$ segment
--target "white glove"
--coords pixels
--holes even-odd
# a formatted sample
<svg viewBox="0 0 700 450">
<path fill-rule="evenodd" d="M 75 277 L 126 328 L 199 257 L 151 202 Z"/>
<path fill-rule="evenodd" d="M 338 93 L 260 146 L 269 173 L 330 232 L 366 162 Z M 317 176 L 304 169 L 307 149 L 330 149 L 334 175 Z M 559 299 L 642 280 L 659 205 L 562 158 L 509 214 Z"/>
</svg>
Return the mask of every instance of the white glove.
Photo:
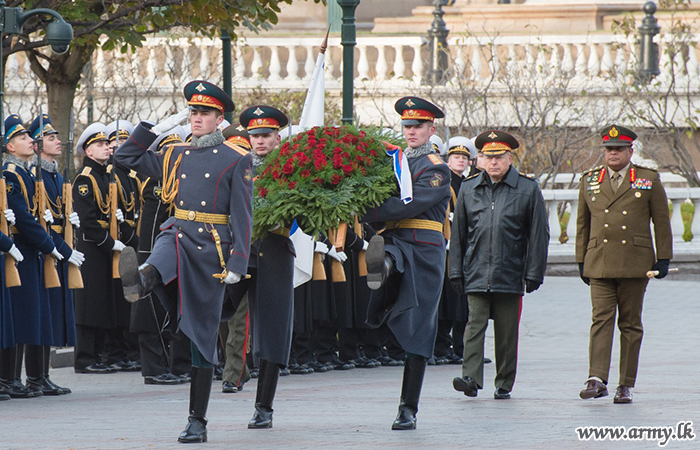
<svg viewBox="0 0 700 450">
<path fill-rule="evenodd" d="M 56 248 L 54 248 L 51 253 L 52 256 L 58 261 L 60 261 L 64 259 L 63 255 L 60 254 Z"/>
<path fill-rule="evenodd" d="M 7 253 L 13 257 L 18 263 L 22 261 L 23 261 L 24 258 L 22 254 L 14 243 Z"/>
<path fill-rule="evenodd" d="M 343 262 L 347 260 L 347 255 L 343 252 L 337 252 L 335 248 L 332 245 L 327 254 L 338 261 Z"/>
<path fill-rule="evenodd" d="M 236 273 L 229 271 L 224 279 L 224 283 L 229 284 L 233 284 L 238 283 L 241 279 L 241 274 Z"/>
<path fill-rule="evenodd" d="M 450 240 L 447 240 L 446 246 L 446 250 L 449 251 L 450 245 Z"/>
<path fill-rule="evenodd" d="M 4 210 L 4 214 L 7 221 L 10 225 L 11 226 L 15 225 L 16 221 L 16 218 L 14 213 L 13 210 L 8 208 Z"/>
<path fill-rule="evenodd" d="M 77 212 L 73 212 L 69 215 L 68 219 L 71 224 L 76 228 L 80 228 L 80 220 L 78 215 Z"/>
<path fill-rule="evenodd" d="M 112 250 L 113 251 L 117 251 L 121 252 L 126 246 L 121 241 L 117 240 L 115 240 L 114 243 Z"/>
<path fill-rule="evenodd" d="M 315 247 L 314 252 L 318 253 L 327 254 L 329 250 L 328 246 L 325 243 L 318 241 L 315 243 Z"/>
<path fill-rule="evenodd" d="M 124 215 L 121 209 L 117 209 L 115 215 L 117 220 L 120 224 L 124 222 Z"/>
<path fill-rule="evenodd" d="M 363 240 L 363 244 L 362 249 L 364 251 L 366 251 L 369 245 L 369 242 L 365 240 Z"/>
<path fill-rule="evenodd" d="M 449 214 L 449 221 L 452 222 L 453 222 L 454 214 L 455 213 L 451 212 Z"/>
<path fill-rule="evenodd" d="M 83 253 L 76 250 L 73 250 L 71 255 L 68 259 L 68 262 L 75 265 L 79 267 L 81 266 L 85 259 L 84 255 Z"/>
<path fill-rule="evenodd" d="M 190 112 L 189 108 L 186 108 L 175 114 L 170 116 L 150 129 L 151 131 L 158 135 L 170 130 L 183 122 L 188 117 Z"/>
<path fill-rule="evenodd" d="M 49 209 L 44 210 L 43 219 L 46 223 L 52 224 L 54 220 L 53 215 Z"/>
</svg>

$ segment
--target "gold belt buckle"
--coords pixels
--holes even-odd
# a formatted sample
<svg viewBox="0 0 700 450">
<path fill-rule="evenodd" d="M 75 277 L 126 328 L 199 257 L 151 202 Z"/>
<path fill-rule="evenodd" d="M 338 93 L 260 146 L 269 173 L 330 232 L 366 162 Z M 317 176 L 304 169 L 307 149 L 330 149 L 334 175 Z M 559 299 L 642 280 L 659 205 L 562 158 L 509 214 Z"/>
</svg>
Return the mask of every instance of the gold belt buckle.
<svg viewBox="0 0 700 450">
<path fill-rule="evenodd" d="M 194 221 L 196 217 L 196 212 L 191 210 L 190 210 L 187 215 L 188 220 L 190 221 Z"/>
</svg>

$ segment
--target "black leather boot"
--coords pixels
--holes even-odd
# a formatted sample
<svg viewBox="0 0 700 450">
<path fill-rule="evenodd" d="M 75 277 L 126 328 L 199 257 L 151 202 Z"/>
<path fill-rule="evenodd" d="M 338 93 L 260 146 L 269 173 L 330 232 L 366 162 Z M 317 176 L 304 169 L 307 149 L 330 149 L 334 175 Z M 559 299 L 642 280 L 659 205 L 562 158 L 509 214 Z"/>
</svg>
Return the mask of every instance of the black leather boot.
<svg viewBox="0 0 700 450">
<path fill-rule="evenodd" d="M 406 360 L 404 368 L 404 373 L 401 396 L 398 414 L 392 426 L 392 430 L 411 430 L 416 428 L 416 416 L 427 361 L 425 358 L 415 355 L 411 355 Z"/>
<path fill-rule="evenodd" d="M 25 352 L 26 386 L 30 390 L 36 392 L 40 392 L 44 395 L 61 395 L 64 393 L 56 386 L 51 386 L 44 377 L 44 346 L 30 345 L 26 345 Z"/>
<path fill-rule="evenodd" d="M 211 391 L 214 368 L 192 367 L 190 393 L 190 401 L 188 423 L 184 430 L 179 436 L 178 441 L 182 443 L 199 443 L 207 441 L 207 435 L 206 424 L 207 426 L 206 412 Z"/>
<path fill-rule="evenodd" d="M 1 350 L 2 354 L 0 358 L 0 394 L 8 395 L 12 398 L 35 398 L 43 395 L 42 391 L 33 391 L 28 389 L 22 384 L 18 375 L 21 371 L 23 348 L 22 344 L 15 347 L 6 348 Z"/>
<path fill-rule="evenodd" d="M 257 390 L 256 395 L 255 412 L 248 425 L 248 429 L 272 428 L 272 419 L 273 411 L 272 406 L 279 377 L 280 369 L 279 365 L 273 363 L 261 358 L 260 364 Z"/>
<path fill-rule="evenodd" d="M 120 277 L 122 281 L 124 296 L 126 300 L 132 303 L 147 296 L 154 288 L 157 284 L 162 282 L 161 276 L 153 266 L 145 263 L 139 267 L 136 252 L 132 247 L 127 247 L 121 252 L 119 266 Z"/>
<path fill-rule="evenodd" d="M 43 346 L 44 353 L 43 354 L 43 377 L 46 383 L 53 388 L 61 391 L 61 395 L 69 394 L 73 392 L 70 388 L 62 387 L 57 385 L 50 379 L 49 375 L 50 353 L 51 346 Z"/>
<path fill-rule="evenodd" d="M 393 270 L 394 262 L 392 258 L 385 253 L 384 237 L 375 234 L 370 240 L 365 256 L 367 268 L 367 281 L 368 287 L 372 290 L 377 290 L 382 287 Z"/>
</svg>

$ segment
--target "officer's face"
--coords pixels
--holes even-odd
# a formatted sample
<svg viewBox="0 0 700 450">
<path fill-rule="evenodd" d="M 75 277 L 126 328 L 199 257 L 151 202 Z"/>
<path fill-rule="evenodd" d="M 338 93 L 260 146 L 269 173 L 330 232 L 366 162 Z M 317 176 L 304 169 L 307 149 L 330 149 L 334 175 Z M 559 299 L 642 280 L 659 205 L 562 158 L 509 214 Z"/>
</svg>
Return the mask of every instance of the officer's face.
<svg viewBox="0 0 700 450">
<path fill-rule="evenodd" d="M 277 132 L 269 132 L 271 133 L 253 134 L 249 136 L 252 148 L 254 153 L 259 156 L 265 156 L 270 153 L 280 144 L 281 138 Z"/>
<path fill-rule="evenodd" d="M 98 163 L 103 165 L 110 159 L 111 153 L 108 142 L 106 141 L 100 141 L 92 143 L 85 150 L 86 155 Z"/>
<path fill-rule="evenodd" d="M 7 144 L 7 150 L 12 154 L 22 159 L 26 160 L 34 154 L 33 145 L 33 141 L 27 132 L 22 134 L 14 136 Z"/>
<path fill-rule="evenodd" d="M 457 174 L 460 175 L 465 171 L 468 166 L 469 162 L 469 156 L 459 153 L 454 153 L 449 156 L 447 164 L 450 169 Z"/>
<path fill-rule="evenodd" d="M 213 133 L 222 122 L 224 118 L 222 115 L 213 110 L 202 111 L 198 110 L 191 110 L 190 115 L 190 120 L 192 135 L 198 137 Z"/>
<path fill-rule="evenodd" d="M 497 182 L 501 181 L 509 169 L 512 162 L 512 156 L 510 152 L 507 152 L 501 155 L 484 155 L 485 163 L 485 169 L 493 181 Z"/>
<path fill-rule="evenodd" d="M 435 132 L 435 127 L 432 122 L 427 121 L 416 125 L 403 125 L 403 133 L 409 147 L 416 148 L 429 142 L 430 138 Z"/>
<path fill-rule="evenodd" d="M 605 147 L 604 152 L 607 165 L 614 171 L 618 171 L 624 168 L 630 162 L 633 152 L 632 146 L 624 146 L 622 147 Z"/>
<path fill-rule="evenodd" d="M 58 134 L 51 134 L 43 136 L 43 152 L 42 152 L 45 156 L 54 157 L 61 155 L 61 142 L 58 137 Z"/>
</svg>

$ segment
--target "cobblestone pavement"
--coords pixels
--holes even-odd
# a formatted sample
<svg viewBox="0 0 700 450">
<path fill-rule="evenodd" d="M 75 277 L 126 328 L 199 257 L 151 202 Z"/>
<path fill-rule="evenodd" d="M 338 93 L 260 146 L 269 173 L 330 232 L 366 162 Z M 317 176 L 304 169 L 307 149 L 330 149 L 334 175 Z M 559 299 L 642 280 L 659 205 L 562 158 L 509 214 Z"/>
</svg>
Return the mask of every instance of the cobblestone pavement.
<svg viewBox="0 0 700 450">
<path fill-rule="evenodd" d="M 693 421 L 700 432 L 700 402 L 698 345 L 700 334 L 700 282 L 652 280 L 647 292 L 644 315 L 645 333 L 638 380 L 632 405 L 614 405 L 611 400 L 617 380 L 617 347 L 614 351 L 609 397 L 584 401 L 577 397 L 587 375 L 588 329 L 590 325 L 590 305 L 587 288 L 577 278 L 549 277 L 538 292 L 525 296 L 520 330 L 519 369 L 512 401 L 497 401 L 492 398 L 495 364 L 486 365 L 485 377 L 487 385 L 477 398 L 468 398 L 452 389 L 451 378 L 460 375 L 460 366 L 428 366 L 416 431 L 390 431 L 396 412 L 403 369 L 388 367 L 281 377 L 275 406 L 273 430 L 249 430 L 245 427 L 254 409 L 255 382 L 248 383 L 241 393 L 221 394 L 219 382 L 214 384 L 209 410 L 209 442 L 201 445 L 207 449 L 407 449 L 578 449 L 659 448 L 658 441 L 578 441 L 575 429 L 582 426 L 674 426 L 681 421 Z M 156 449 L 183 448 L 175 441 L 186 422 L 189 386 L 145 386 L 139 374 L 77 375 L 69 367 L 52 370 L 53 381 L 73 389 L 73 395 L 0 402 L 0 449 Z M 692 441 L 670 441 L 665 448 L 699 448 L 699 437 Z M 486 354 L 493 357 L 493 333 L 489 329 Z"/>
</svg>

